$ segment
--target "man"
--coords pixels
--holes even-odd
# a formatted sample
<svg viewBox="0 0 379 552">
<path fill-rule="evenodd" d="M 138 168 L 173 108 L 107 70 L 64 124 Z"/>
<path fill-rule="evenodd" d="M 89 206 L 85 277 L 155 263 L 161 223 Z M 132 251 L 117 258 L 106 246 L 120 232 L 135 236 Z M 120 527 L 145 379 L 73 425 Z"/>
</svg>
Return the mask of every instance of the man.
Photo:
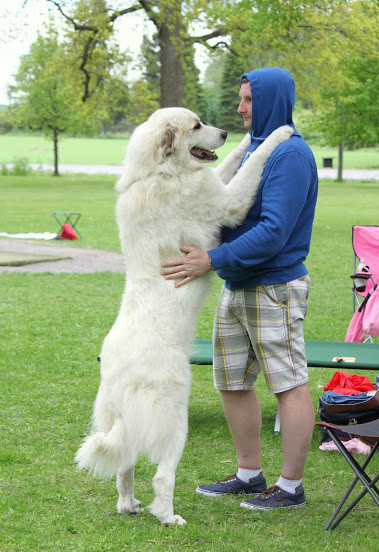
<svg viewBox="0 0 379 552">
<path fill-rule="evenodd" d="M 304 262 L 309 250 L 318 186 L 316 163 L 309 147 L 296 129 L 291 139 L 278 146 L 267 163 L 255 204 L 251 208 L 243 224 L 235 228 L 223 228 L 222 245 L 207 252 L 186 245 L 180 248 L 186 256 L 163 263 L 162 275 L 167 279 L 180 279 L 175 285 L 179 287 L 213 269 L 225 280 L 216 312 L 213 336 L 214 352 L 214 386 L 220 390 L 225 414 L 237 453 L 238 472 L 215 484 L 198 486 L 197 492 L 211 497 L 229 494 L 260 494 L 241 503 L 241 507 L 252 509 L 269 509 L 281 507 L 300 507 L 306 505 L 302 478 L 314 424 L 314 410 L 307 383 L 308 377 L 304 350 L 303 321 L 306 314 L 309 280 Z M 277 127 L 288 124 L 293 127 L 292 114 L 295 98 L 295 84 L 289 72 L 279 68 L 266 68 L 245 73 L 241 79 L 239 113 L 250 133 L 251 143 L 241 164 Z M 275 485 L 267 489 L 261 466 L 260 449 L 261 414 L 259 401 L 254 387 L 258 372 L 263 372 L 269 392 L 275 393 L 280 413 L 283 460 L 281 474 Z"/>
</svg>

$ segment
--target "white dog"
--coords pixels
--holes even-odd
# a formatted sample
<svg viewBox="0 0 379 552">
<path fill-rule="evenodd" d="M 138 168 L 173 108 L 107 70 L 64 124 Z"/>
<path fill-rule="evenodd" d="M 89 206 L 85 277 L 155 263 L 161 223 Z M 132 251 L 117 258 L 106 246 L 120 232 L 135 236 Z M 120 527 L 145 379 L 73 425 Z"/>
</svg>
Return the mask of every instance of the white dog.
<svg viewBox="0 0 379 552">
<path fill-rule="evenodd" d="M 182 454 L 187 434 L 187 416 L 190 381 L 189 355 L 197 318 L 210 282 L 208 274 L 177 289 L 160 275 L 162 261 L 180 255 L 179 244 L 189 244 L 207 251 L 218 244 L 220 227 L 237 225 L 242 222 L 256 194 L 266 162 L 276 146 L 290 137 L 294 131 L 289 127 L 280 127 L 253 153 L 241 169 L 236 172 L 249 143 L 249 134 L 241 143 L 215 170 L 203 164 L 218 158 L 211 150 L 222 145 L 227 136 L 226 131 L 203 125 L 196 114 L 184 108 L 165 108 L 157 111 L 132 134 L 127 152 L 124 172 L 115 187 L 120 194 L 116 210 L 121 243 L 127 270 L 126 284 L 118 317 L 104 341 L 101 353 L 101 381 L 94 408 L 92 434 L 85 439 L 76 455 L 78 466 L 102 477 L 111 477 L 117 473 L 118 512 L 136 514 L 142 511 L 140 502 L 134 498 L 134 467 L 140 455 L 148 455 L 158 468 L 153 480 L 155 498 L 149 508 L 162 524 L 185 524 L 185 519 L 173 513 L 173 494 L 176 469 Z"/>
</svg>

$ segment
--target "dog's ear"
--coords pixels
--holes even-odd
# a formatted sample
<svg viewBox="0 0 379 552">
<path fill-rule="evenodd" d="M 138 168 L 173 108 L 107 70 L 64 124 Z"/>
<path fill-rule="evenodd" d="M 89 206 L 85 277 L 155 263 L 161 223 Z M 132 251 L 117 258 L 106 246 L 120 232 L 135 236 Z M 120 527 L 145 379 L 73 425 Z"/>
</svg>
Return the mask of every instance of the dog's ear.
<svg viewBox="0 0 379 552">
<path fill-rule="evenodd" d="M 156 162 L 160 164 L 166 160 L 166 157 L 174 152 L 177 146 L 177 133 L 176 129 L 171 126 L 166 126 L 158 138 L 158 146 L 155 153 L 154 157 Z"/>
</svg>

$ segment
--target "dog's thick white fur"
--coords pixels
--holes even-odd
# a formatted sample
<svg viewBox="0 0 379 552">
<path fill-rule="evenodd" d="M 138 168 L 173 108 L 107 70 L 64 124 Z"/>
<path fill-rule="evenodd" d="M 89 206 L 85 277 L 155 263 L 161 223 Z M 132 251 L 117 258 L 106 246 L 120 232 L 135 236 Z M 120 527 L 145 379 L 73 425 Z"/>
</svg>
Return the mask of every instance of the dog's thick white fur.
<svg viewBox="0 0 379 552">
<path fill-rule="evenodd" d="M 210 273 L 176 289 L 173 281 L 167 281 L 160 275 L 161 261 L 182 255 L 179 244 L 193 245 L 208 251 L 218 244 L 220 227 L 237 225 L 242 222 L 256 194 L 266 162 L 276 146 L 290 137 L 294 131 L 289 127 L 279 127 L 253 154 L 236 174 L 239 163 L 249 144 L 249 134 L 216 169 L 204 166 L 204 162 L 217 158 L 211 150 L 223 145 L 227 134 L 219 129 L 203 125 L 196 114 L 184 108 L 165 108 L 157 111 L 133 133 L 127 151 L 124 171 L 116 186 L 119 196 L 116 210 L 120 236 L 127 271 L 126 284 L 118 317 L 104 341 L 101 353 L 101 382 L 95 403 L 93 418 L 93 433 L 85 439 L 76 455 L 78 465 L 101 477 L 111 477 L 116 474 L 119 495 L 117 507 L 119 513 L 138 513 L 142 511 L 140 503 L 134 497 L 134 467 L 140 455 L 148 455 L 158 466 L 153 482 L 155 497 L 149 511 L 164 524 L 185 524 L 185 519 L 173 513 L 173 494 L 176 468 L 182 454 L 187 434 L 187 413 L 190 384 L 189 354 L 197 317 L 210 283 Z"/>
</svg>

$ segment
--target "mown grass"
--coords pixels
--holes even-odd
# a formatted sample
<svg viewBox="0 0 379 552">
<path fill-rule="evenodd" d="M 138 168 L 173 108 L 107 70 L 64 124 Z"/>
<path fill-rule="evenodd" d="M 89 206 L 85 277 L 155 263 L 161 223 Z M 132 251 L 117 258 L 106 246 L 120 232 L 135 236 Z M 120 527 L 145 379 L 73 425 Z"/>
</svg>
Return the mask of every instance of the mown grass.
<svg viewBox="0 0 379 552">
<path fill-rule="evenodd" d="M 119 251 L 120 249 L 114 211 L 115 207 L 116 195 L 114 191 L 115 177 L 102 175 L 73 175 L 57 178 L 50 176 L 33 175 L 26 177 L 18 177 L 14 176 L 0 177 L 1 203 L 0 232 L 6 232 L 10 234 L 28 232 L 40 233 L 47 232 L 59 232 L 59 227 L 53 216 L 54 211 L 81 212 L 81 218 L 78 223 L 78 228 L 83 238 L 69 245 Z"/>
<path fill-rule="evenodd" d="M 366 497 L 334 532 L 324 532 L 323 527 L 351 480 L 353 474 L 339 454 L 319 452 L 319 434 L 315 430 L 304 478 L 308 505 L 302 510 L 255 513 L 239 508 L 239 500 L 231 497 L 220 500 L 207 499 L 193 492 L 198 484 L 213 481 L 235 471 L 235 455 L 218 396 L 213 388 L 211 367 L 193 367 L 193 383 L 190 403 L 188 440 L 177 474 L 174 509 L 188 521 L 187 526 L 164 528 L 146 512 L 137 517 L 117 515 L 115 482 L 102 482 L 76 470 L 73 457 L 89 426 L 93 402 L 99 382 L 97 355 L 103 339 L 115 319 L 124 283 L 123 274 L 4 274 L 0 275 L 0 327 L 1 345 L 0 428 L 1 436 L 0 459 L 0 552 L 30 552 L 217 551 L 303 551 L 375 550 L 377 514 L 373 501 Z M 352 268 L 351 225 L 356 224 L 376 224 L 378 210 L 377 183 L 346 182 L 342 184 L 326 181 L 321 183 L 311 251 L 308 261 L 312 284 L 305 330 L 307 339 L 343 340 L 351 315 L 350 275 Z M 81 245 L 119 250 L 117 232 L 113 216 L 115 198 L 112 178 L 94 177 L 59 178 L 3 177 L 0 184 L 0 219 L 9 231 L 36 230 L 35 224 L 50 220 L 50 210 L 63 198 L 68 206 L 79 205 L 84 213 L 80 228 L 84 237 Z M 263 381 L 258 382 L 263 414 L 262 452 L 265 474 L 270 484 L 276 481 L 281 464 L 280 439 L 274 434 L 275 398 L 267 393 Z M 136 469 L 136 495 L 146 506 L 152 499 L 151 481 L 155 468 L 142 458 Z M 197 337 L 210 337 L 214 309 L 221 282 L 215 277 L 213 287 L 199 318 Z M 312 368 L 310 372 L 310 386 L 315 409 L 324 384 L 335 370 Z"/>
<path fill-rule="evenodd" d="M 63 137 L 59 143 L 59 164 L 120 165 L 123 160 L 128 140 L 127 136 L 110 138 Z M 39 135 L 31 134 L 6 134 L 0 136 L 0 164 L 7 163 L 13 163 L 19 159 L 26 158 L 30 164 L 53 164 L 53 149 L 52 142 Z M 363 148 L 354 151 L 344 150 L 344 169 L 379 169 L 378 150 L 374 148 Z M 337 148 L 323 147 L 316 144 L 311 144 L 319 168 L 322 168 L 322 157 L 333 157 L 333 167 L 337 167 Z M 217 150 L 220 159 L 224 158 L 236 145 L 242 138 L 244 134 L 230 134 L 225 145 Z"/>
</svg>

